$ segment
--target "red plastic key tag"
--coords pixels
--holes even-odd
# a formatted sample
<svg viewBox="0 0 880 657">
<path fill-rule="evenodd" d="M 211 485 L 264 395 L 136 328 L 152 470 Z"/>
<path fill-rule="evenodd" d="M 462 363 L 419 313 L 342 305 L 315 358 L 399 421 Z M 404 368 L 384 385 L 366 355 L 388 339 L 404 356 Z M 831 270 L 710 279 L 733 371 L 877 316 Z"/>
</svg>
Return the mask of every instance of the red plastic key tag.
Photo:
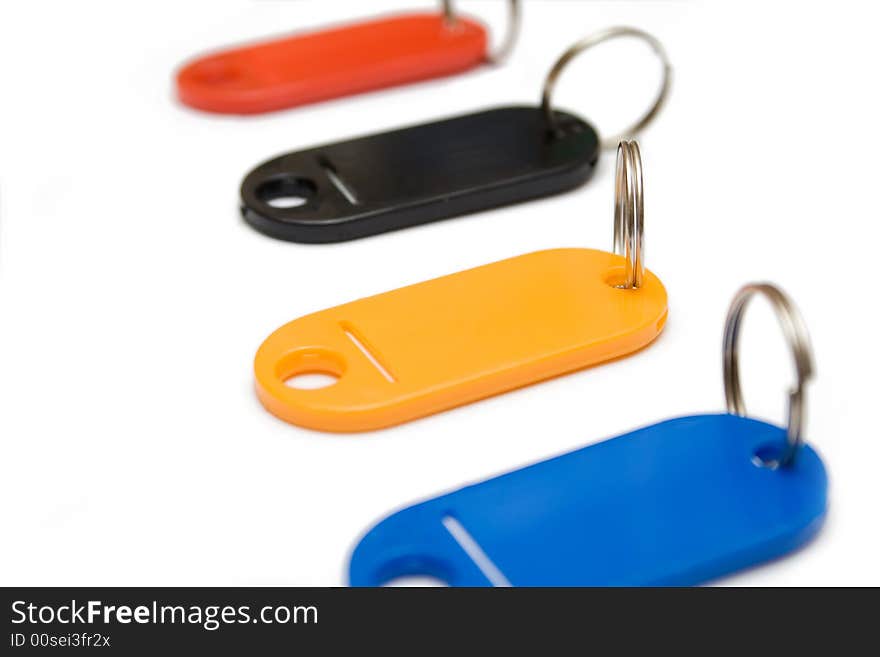
<svg viewBox="0 0 880 657">
<path fill-rule="evenodd" d="M 177 89 L 180 100 L 191 107 L 216 113 L 245 114 L 262 113 L 462 72 L 488 61 L 497 61 L 511 50 L 519 22 L 518 0 L 511 0 L 511 29 L 498 54 L 487 54 L 487 30 L 477 21 L 453 14 L 450 0 L 445 0 L 443 12 L 405 14 L 262 42 L 201 57 L 185 65 L 177 74 Z"/>
</svg>

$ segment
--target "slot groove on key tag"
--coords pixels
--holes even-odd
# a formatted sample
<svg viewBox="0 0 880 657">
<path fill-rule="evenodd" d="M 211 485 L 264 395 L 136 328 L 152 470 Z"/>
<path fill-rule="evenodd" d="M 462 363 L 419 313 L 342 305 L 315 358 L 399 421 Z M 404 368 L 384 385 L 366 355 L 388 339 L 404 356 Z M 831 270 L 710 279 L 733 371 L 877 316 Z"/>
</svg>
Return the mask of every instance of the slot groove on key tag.
<svg viewBox="0 0 880 657">
<path fill-rule="evenodd" d="M 344 333 L 349 339 L 362 353 L 367 359 L 380 373 L 385 379 L 391 383 L 397 382 L 395 378 L 391 373 L 389 369 L 385 366 L 377 355 L 367 347 L 366 342 L 363 338 L 359 337 L 354 328 L 347 322 L 342 322 L 340 325 Z"/>
<path fill-rule="evenodd" d="M 565 63 L 589 46 L 621 35 L 646 39 L 664 63 L 663 85 L 651 109 L 632 128 L 642 128 L 658 112 L 668 92 L 670 68 L 661 47 L 652 36 L 630 28 L 614 28 L 578 44 L 564 54 L 548 76 L 540 106 L 501 107 L 289 153 L 263 163 L 249 173 L 241 184 L 241 212 L 246 222 L 259 231 L 275 238 L 304 243 L 324 243 L 350 240 L 564 192 L 589 180 L 600 154 L 600 138 L 591 124 L 572 114 L 551 108 L 551 90 Z M 308 203 L 280 209 L 273 201 L 274 188 L 282 181 L 304 181 L 315 190 Z"/>
<path fill-rule="evenodd" d="M 614 240 L 626 256 L 582 248 L 555 249 L 527 254 L 338 306 L 293 321 L 272 333 L 259 348 L 253 363 L 258 398 L 269 411 L 292 424 L 328 431 L 363 431 L 397 424 L 632 353 L 654 341 L 666 322 L 668 296 L 661 282 L 641 265 L 641 196 L 631 194 L 641 173 L 636 145 L 623 142 L 618 166 L 630 172 L 617 187 L 619 218 L 614 227 L 627 238 Z M 283 383 L 297 367 L 306 368 L 318 360 L 327 361 L 330 353 L 339 379 L 334 385 L 317 390 L 293 389 Z"/>
<path fill-rule="evenodd" d="M 334 165 L 324 156 L 319 156 L 318 161 L 331 183 L 342 196 L 352 205 L 360 205 L 360 201 L 357 195 L 350 185 L 346 181 L 342 179 Z"/>
<path fill-rule="evenodd" d="M 801 442 L 803 403 L 792 405 L 788 429 L 733 414 L 699 415 L 665 421 L 472 485 L 397 512 L 374 526 L 357 544 L 350 561 L 350 583 L 354 586 L 378 586 L 402 575 L 430 574 L 454 586 L 675 586 L 699 584 L 781 556 L 803 545 L 821 529 L 827 506 L 827 474 L 818 453 Z M 797 313 L 786 299 L 785 306 L 798 318 L 791 338 L 799 367 L 798 391 L 812 372 L 808 342 Z M 766 285 L 746 287 L 735 299 L 734 308 L 756 291 L 785 298 L 778 289 Z M 735 339 L 725 336 L 725 372 L 735 361 Z M 725 375 L 725 391 L 738 395 L 738 382 Z M 728 320 L 728 327 L 738 324 L 741 307 Z"/>
</svg>

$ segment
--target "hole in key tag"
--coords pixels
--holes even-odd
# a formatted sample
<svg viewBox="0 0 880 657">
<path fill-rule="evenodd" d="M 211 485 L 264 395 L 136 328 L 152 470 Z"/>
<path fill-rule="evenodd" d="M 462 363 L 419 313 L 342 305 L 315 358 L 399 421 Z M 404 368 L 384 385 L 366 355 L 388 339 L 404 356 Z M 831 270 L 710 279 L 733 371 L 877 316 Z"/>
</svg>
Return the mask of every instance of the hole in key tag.
<svg viewBox="0 0 880 657">
<path fill-rule="evenodd" d="M 262 163 L 245 177 L 240 190 L 242 216 L 253 228 L 275 238 L 304 243 L 327 243 L 354 239 L 559 193 L 579 186 L 589 178 L 597 162 L 601 146 L 616 146 L 622 139 L 615 137 L 601 141 L 596 131 L 584 119 L 552 108 L 552 94 L 561 71 L 574 56 L 595 45 L 616 37 L 633 37 L 645 40 L 663 63 L 663 80 L 657 98 L 648 112 L 621 134 L 625 137 L 640 130 L 656 115 L 667 97 L 672 70 L 661 44 L 652 36 L 632 28 L 621 27 L 603 31 L 574 45 L 560 57 L 547 76 L 539 107 L 502 107 L 290 153 Z M 294 207 L 278 208 L 271 192 L 285 181 L 308 181 L 316 191 L 310 202 Z"/>
<path fill-rule="evenodd" d="M 667 317 L 667 294 L 660 280 L 644 269 L 643 242 L 644 214 L 639 150 L 635 142 L 622 142 L 619 148 L 615 211 L 615 247 L 622 255 L 597 250 L 573 248 L 534 252 L 356 301 L 294 320 L 271 334 L 259 348 L 253 364 L 258 397 L 268 411 L 293 424 L 326 431 L 364 431 L 397 424 L 632 353 L 649 344 L 661 332 Z M 295 389 L 283 383 L 298 374 L 318 371 L 338 376 L 336 384 L 317 390 Z"/>
<path fill-rule="evenodd" d="M 477 21 L 457 15 L 452 8 L 452 0 L 443 0 L 443 12 L 398 15 L 249 45 L 204 56 L 185 65 L 177 75 L 178 96 L 185 105 L 211 112 L 237 114 L 262 113 L 462 72 L 486 62 L 497 63 L 506 58 L 514 46 L 520 27 L 519 0 L 510 0 L 510 26 L 502 44 L 495 53 L 488 53 L 486 29 Z"/>
<path fill-rule="evenodd" d="M 800 441 L 804 411 L 802 389 L 813 370 L 807 335 L 796 309 L 779 290 L 767 284 L 745 287 L 735 298 L 725 333 L 725 389 L 731 414 L 689 416 L 665 421 L 456 491 L 399 511 L 374 526 L 359 542 L 351 556 L 349 576 L 352 586 L 377 586 L 401 576 L 431 575 L 453 586 L 653 586 L 699 584 L 781 556 L 801 546 L 819 531 L 826 512 L 827 474 L 818 453 Z M 799 379 L 790 405 L 788 429 L 741 416 L 735 400 L 741 398 L 736 370 L 736 333 L 745 302 L 756 292 L 766 294 L 775 304 L 795 354 Z"/>
</svg>

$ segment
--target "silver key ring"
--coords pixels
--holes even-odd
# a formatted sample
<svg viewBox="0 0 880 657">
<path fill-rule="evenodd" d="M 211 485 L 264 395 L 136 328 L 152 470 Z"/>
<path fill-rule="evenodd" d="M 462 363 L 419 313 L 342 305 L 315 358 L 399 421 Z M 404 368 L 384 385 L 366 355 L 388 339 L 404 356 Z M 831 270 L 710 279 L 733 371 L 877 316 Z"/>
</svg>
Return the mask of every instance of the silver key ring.
<svg viewBox="0 0 880 657">
<path fill-rule="evenodd" d="M 647 125 L 660 111 L 668 95 L 671 84 L 672 68 L 662 44 L 653 36 L 636 28 L 626 27 L 612 27 L 589 36 L 570 47 L 554 64 L 546 78 L 542 94 L 542 109 L 552 132 L 558 131 L 558 122 L 552 107 L 551 98 L 558 79 L 567 64 L 580 53 L 603 42 L 620 37 L 633 37 L 645 41 L 651 48 L 663 64 L 663 79 L 656 99 L 647 112 L 633 124 L 619 134 L 601 140 L 602 148 L 610 148 L 632 137 Z"/>
<path fill-rule="evenodd" d="M 738 342 L 743 315 L 749 300 L 756 294 L 762 294 L 771 302 L 787 341 L 792 349 L 797 375 L 796 383 L 789 391 L 787 438 L 786 449 L 777 461 L 763 463 L 769 467 L 784 467 L 792 463 L 802 442 L 802 435 L 805 424 L 805 386 L 814 374 L 813 358 L 808 333 L 801 315 L 786 294 L 772 284 L 758 283 L 745 286 L 736 294 L 728 312 L 723 339 L 723 373 L 725 394 L 728 412 L 740 416 L 746 416 L 746 409 L 740 383 L 738 356 Z"/>
<path fill-rule="evenodd" d="M 644 275 L 644 209 L 642 165 L 639 146 L 635 141 L 621 141 L 618 146 L 616 166 L 613 252 L 626 257 L 626 275 L 625 282 L 621 287 L 627 289 L 638 288 L 642 286 Z"/>
<path fill-rule="evenodd" d="M 509 26 L 504 39 L 499 47 L 492 53 L 487 53 L 486 59 L 489 63 L 497 65 L 503 62 L 511 53 L 517 41 L 522 23 L 520 5 L 519 0 L 509 0 Z M 443 12 L 446 19 L 450 25 L 454 25 L 457 20 L 457 16 L 454 10 L 452 0 L 442 0 Z"/>
</svg>

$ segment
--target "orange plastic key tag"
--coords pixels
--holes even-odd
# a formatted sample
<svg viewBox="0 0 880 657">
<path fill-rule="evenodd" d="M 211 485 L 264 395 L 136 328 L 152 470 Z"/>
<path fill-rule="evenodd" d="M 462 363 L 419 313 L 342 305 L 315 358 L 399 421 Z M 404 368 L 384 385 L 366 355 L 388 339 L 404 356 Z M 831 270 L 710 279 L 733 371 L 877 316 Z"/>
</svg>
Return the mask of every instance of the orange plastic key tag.
<svg viewBox="0 0 880 657">
<path fill-rule="evenodd" d="M 511 50 L 519 22 L 518 0 L 511 0 L 511 27 L 503 47 L 494 55 L 487 54 L 487 32 L 479 22 L 453 14 L 451 0 L 444 0 L 444 12 L 406 14 L 258 43 L 203 56 L 185 65 L 177 75 L 178 96 L 183 103 L 195 108 L 218 113 L 247 114 L 267 112 L 462 72 L 488 61 L 497 61 Z"/>
<path fill-rule="evenodd" d="M 257 393 L 262 404 L 273 414 L 293 424 L 326 431 L 364 431 L 394 425 L 635 352 L 651 342 L 662 331 L 667 315 L 667 295 L 661 282 L 643 267 L 641 168 L 636 143 L 626 141 L 619 146 L 615 219 L 615 250 L 622 249 L 626 256 L 596 250 L 571 248 L 535 252 L 355 301 L 294 320 L 272 333 L 259 348 L 254 363 Z M 328 373 L 336 382 L 315 390 L 293 387 L 299 374 Z"/>
</svg>

